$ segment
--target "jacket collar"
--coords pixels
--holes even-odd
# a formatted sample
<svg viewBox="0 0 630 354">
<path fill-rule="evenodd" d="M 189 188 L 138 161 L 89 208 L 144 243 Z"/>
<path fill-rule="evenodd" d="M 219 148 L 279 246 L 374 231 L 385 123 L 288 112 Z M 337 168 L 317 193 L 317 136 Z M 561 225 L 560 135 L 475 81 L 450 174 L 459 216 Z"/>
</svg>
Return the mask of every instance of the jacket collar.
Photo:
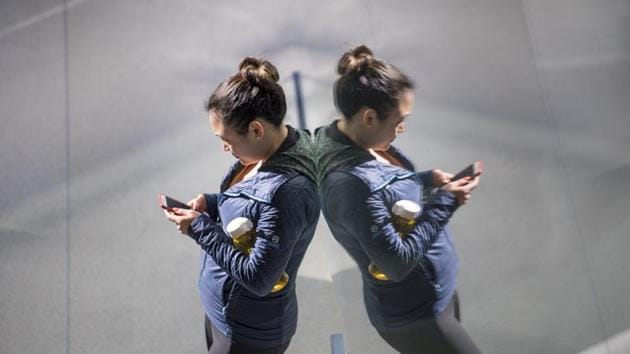
<svg viewBox="0 0 630 354">
<path fill-rule="evenodd" d="M 267 163 L 263 164 L 255 175 L 228 188 L 230 182 L 236 173 L 244 167 L 238 160 L 230 168 L 224 177 L 220 189 L 222 193 L 227 196 L 245 196 L 258 201 L 263 202 L 270 203 L 275 191 L 287 180 L 296 173 L 293 172 L 285 173 L 280 173 L 265 169 Z M 271 161 L 274 157 L 286 152 L 297 144 L 299 137 L 298 132 L 293 128 L 287 125 L 288 131 L 287 137 L 275 153 L 267 162 Z"/>
<path fill-rule="evenodd" d="M 351 150 L 354 156 L 353 161 L 356 163 L 342 165 L 338 166 L 343 170 L 361 179 L 369 188 L 373 192 L 385 187 L 393 181 L 401 179 L 409 178 L 415 175 L 414 167 L 410 160 L 397 148 L 391 145 L 387 152 L 399 159 L 403 163 L 404 168 L 396 166 L 388 165 L 378 162 L 372 155 L 363 148 L 356 144 L 338 129 L 336 120 L 318 134 L 324 134 L 329 139 L 341 146 Z"/>
<path fill-rule="evenodd" d="M 328 126 L 326 130 L 326 134 L 334 141 L 341 144 L 351 146 L 354 148 L 359 149 L 365 151 L 365 149 L 361 147 L 352 141 L 349 137 L 344 134 L 339 130 L 338 125 L 339 120 L 335 120 Z M 400 161 L 406 170 L 414 171 L 415 167 L 411 161 L 400 149 L 391 144 L 386 152 L 392 155 Z M 371 159 L 375 159 L 372 155 L 367 152 L 366 151 L 366 155 L 369 155 Z"/>
</svg>

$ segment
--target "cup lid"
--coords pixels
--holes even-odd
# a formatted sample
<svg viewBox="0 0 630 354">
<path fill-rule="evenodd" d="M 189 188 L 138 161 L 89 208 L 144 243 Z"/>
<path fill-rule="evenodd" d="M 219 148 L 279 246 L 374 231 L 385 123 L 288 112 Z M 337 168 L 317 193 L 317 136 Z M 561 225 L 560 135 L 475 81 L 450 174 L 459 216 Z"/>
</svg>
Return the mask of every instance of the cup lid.
<svg viewBox="0 0 630 354">
<path fill-rule="evenodd" d="M 392 208 L 392 213 L 403 218 L 408 219 L 414 219 L 420 214 L 421 208 L 419 204 L 409 200 L 400 200 L 396 202 Z"/>
<path fill-rule="evenodd" d="M 229 222 L 227 226 L 227 232 L 232 236 L 239 236 L 249 231 L 253 228 L 253 223 L 248 219 L 244 217 L 237 217 Z"/>
</svg>

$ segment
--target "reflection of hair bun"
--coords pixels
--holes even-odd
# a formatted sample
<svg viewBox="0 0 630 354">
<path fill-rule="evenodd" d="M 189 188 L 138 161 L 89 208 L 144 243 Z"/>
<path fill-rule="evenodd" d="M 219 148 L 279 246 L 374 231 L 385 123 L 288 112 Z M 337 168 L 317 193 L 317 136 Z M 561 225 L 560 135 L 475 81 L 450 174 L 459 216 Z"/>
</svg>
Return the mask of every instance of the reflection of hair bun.
<svg viewBox="0 0 630 354">
<path fill-rule="evenodd" d="M 252 57 L 244 57 L 239 64 L 239 70 L 245 79 L 252 84 L 260 84 L 266 81 L 278 82 L 279 76 L 277 69 L 274 65 L 267 61 Z"/>
<path fill-rule="evenodd" d="M 372 52 L 367 46 L 363 45 L 359 45 L 343 54 L 341 58 L 338 63 L 338 74 L 343 75 L 352 72 L 356 72 L 361 73 L 366 71 L 373 63 L 378 61 L 374 57 Z"/>
</svg>

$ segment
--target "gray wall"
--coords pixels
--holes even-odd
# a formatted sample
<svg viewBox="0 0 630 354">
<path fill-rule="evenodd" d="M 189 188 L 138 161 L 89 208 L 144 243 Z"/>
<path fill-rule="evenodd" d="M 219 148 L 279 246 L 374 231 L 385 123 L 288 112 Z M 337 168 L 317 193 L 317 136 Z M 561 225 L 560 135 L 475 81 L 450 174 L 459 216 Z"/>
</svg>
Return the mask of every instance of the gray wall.
<svg viewBox="0 0 630 354">
<path fill-rule="evenodd" d="M 302 1 L 277 1 L 267 4 L 251 1 L 68 1 L 38 1 L 0 1 L 0 322 L 0 353 L 203 353 L 202 314 L 196 290 L 199 251 L 194 242 L 182 238 L 155 205 L 156 193 L 163 192 L 186 199 L 202 191 L 214 191 L 231 160 L 211 133 L 201 106 L 205 97 L 223 79 L 234 71 L 241 56 L 258 54 L 278 65 L 290 104 L 287 122 L 296 124 L 291 72 L 299 70 L 303 75 L 307 120 L 311 129 L 336 117 L 331 92 L 337 57 L 350 46 L 365 42 L 381 57 L 406 71 L 417 83 L 416 108 L 398 144 L 411 154 L 420 170 L 437 167 L 454 172 L 474 159 L 483 159 L 487 170 L 470 204 L 458 211 L 451 224 L 460 256 L 459 292 L 462 298 L 464 326 L 485 353 L 630 353 L 629 211 L 630 198 L 630 0 L 565 0 L 399 1 L 337 1 L 326 4 Z M 349 353 L 392 353 L 366 321 L 357 269 L 331 236 L 323 218 L 298 279 L 300 319 L 289 353 L 328 353 L 330 334 L 343 333 Z"/>
</svg>

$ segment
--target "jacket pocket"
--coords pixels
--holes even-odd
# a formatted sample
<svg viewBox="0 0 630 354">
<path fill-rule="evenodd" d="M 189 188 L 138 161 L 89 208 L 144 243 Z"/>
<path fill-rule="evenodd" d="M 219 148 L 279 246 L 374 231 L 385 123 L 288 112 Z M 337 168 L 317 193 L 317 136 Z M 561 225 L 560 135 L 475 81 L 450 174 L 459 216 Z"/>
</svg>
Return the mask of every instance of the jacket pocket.
<svg viewBox="0 0 630 354">
<path fill-rule="evenodd" d="M 227 278 L 227 274 L 222 271 L 219 267 L 208 259 L 207 258 L 202 272 L 200 282 L 200 290 L 206 294 L 201 294 L 206 297 L 214 303 L 214 306 L 220 305 L 221 307 L 225 306 L 227 297 L 224 294 L 225 285 Z"/>
<path fill-rule="evenodd" d="M 455 286 L 458 262 L 456 253 L 445 231 L 441 231 L 436 241 L 428 251 L 426 255 L 422 260 L 422 264 L 427 275 L 427 278 L 430 279 L 437 292 L 440 293 L 447 291 Z"/>
</svg>

